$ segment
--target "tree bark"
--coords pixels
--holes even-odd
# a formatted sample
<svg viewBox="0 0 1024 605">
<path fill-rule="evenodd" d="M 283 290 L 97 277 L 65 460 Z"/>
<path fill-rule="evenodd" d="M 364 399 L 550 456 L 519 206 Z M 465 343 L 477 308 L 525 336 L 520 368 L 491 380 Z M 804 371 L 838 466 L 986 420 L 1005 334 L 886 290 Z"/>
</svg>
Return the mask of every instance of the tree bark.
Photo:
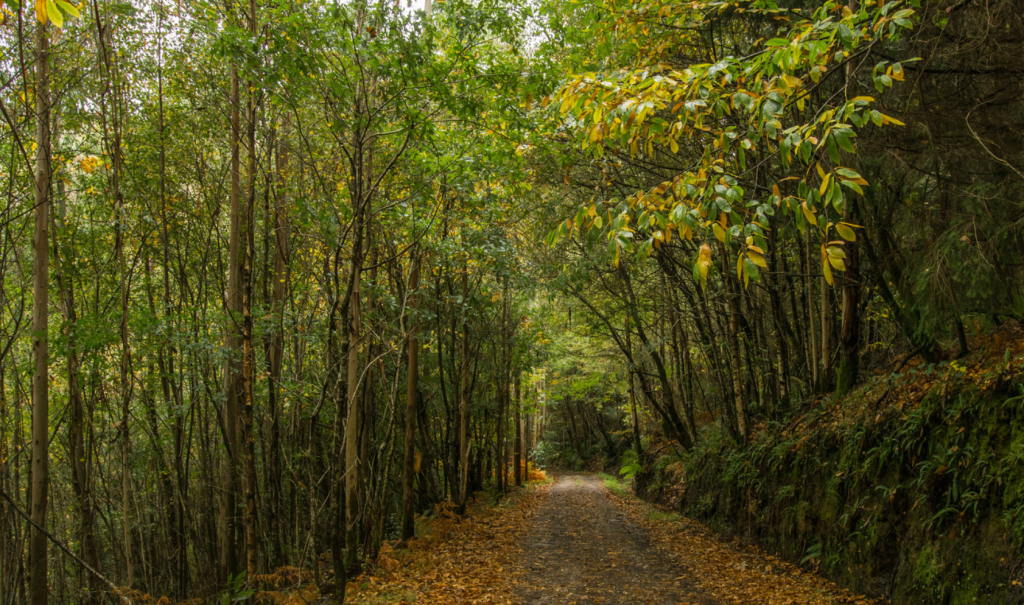
<svg viewBox="0 0 1024 605">
<path fill-rule="evenodd" d="M 346 396 L 347 414 L 345 432 L 345 541 L 346 547 L 345 566 L 347 570 L 353 570 L 357 564 L 358 528 L 358 494 L 360 463 L 358 459 L 359 445 L 358 433 L 359 423 L 359 405 L 358 398 L 360 379 L 361 320 L 360 297 L 360 288 L 363 251 L 363 213 L 357 210 L 353 230 L 356 235 L 354 239 L 350 268 L 350 292 L 348 310 L 347 390 Z"/>
<path fill-rule="evenodd" d="M 35 202 L 33 279 L 33 359 L 34 367 L 32 389 L 31 504 L 30 516 L 34 526 L 30 529 L 29 548 L 31 605 L 48 605 L 48 564 L 46 535 L 38 528 L 45 528 L 49 486 L 48 449 L 49 438 L 48 339 L 48 289 L 49 265 L 48 242 L 48 215 L 50 204 L 50 110 L 49 27 L 40 23 L 37 27 L 36 78 L 36 115 Z"/>
<path fill-rule="evenodd" d="M 809 228 L 805 234 L 804 254 L 801 259 L 804 260 L 804 284 L 806 292 L 807 313 L 809 328 L 809 343 L 810 349 L 809 363 L 811 367 L 812 381 L 813 388 L 817 388 L 819 383 L 816 325 L 815 308 L 813 297 L 813 278 L 811 274 L 814 265 L 810 251 L 810 233 Z"/>
<path fill-rule="evenodd" d="M 224 402 L 221 412 L 221 419 L 226 452 L 220 469 L 218 535 L 220 578 L 222 582 L 237 571 L 236 541 L 237 521 L 236 501 L 238 406 L 241 384 L 242 345 L 240 332 L 242 304 L 239 250 L 240 244 L 240 226 L 242 218 L 240 172 L 240 109 L 239 78 L 237 65 L 231 65 L 230 119 L 231 174 L 230 195 L 229 268 L 226 303 L 228 356 L 225 368 Z"/>
<path fill-rule="evenodd" d="M 468 484 L 470 444 L 469 439 L 469 350 L 468 341 L 469 337 L 468 316 L 468 265 L 464 260 L 461 275 L 462 308 L 461 313 L 462 333 L 461 352 L 459 430 L 460 474 L 459 483 L 458 506 L 460 515 L 464 514 L 468 496 Z"/>
<path fill-rule="evenodd" d="M 728 325 L 728 344 L 732 373 L 734 404 L 738 435 L 741 441 L 746 441 L 748 435 L 747 422 L 741 373 L 741 365 L 740 348 L 738 340 L 740 311 L 739 306 L 739 295 L 736 291 L 740 284 L 734 284 L 728 270 L 732 265 L 724 244 L 719 241 L 719 248 L 721 252 L 723 261 L 723 270 L 722 279 L 725 285 L 729 312 Z"/>
<path fill-rule="evenodd" d="M 515 375 L 514 382 L 515 411 L 514 415 L 515 431 L 514 458 L 514 482 L 517 487 L 521 486 L 523 482 L 523 471 L 522 467 L 523 457 L 523 422 L 521 392 L 521 374 L 517 371 Z"/>
<path fill-rule="evenodd" d="M 276 158 L 277 179 L 275 197 L 274 262 L 272 296 L 272 307 L 275 319 L 274 330 L 270 337 L 268 385 L 268 413 L 270 417 L 268 468 L 269 530 L 272 546 L 272 562 L 275 566 L 282 563 L 282 530 L 280 517 L 283 513 L 282 504 L 282 477 L 280 423 L 278 400 L 280 396 L 284 345 L 284 303 L 288 284 L 289 218 L 287 202 L 287 174 L 289 159 L 288 139 L 290 122 L 286 113 L 281 130 L 281 137 Z"/>
<path fill-rule="evenodd" d="M 418 360 L 419 342 L 417 337 L 418 321 L 416 314 L 417 309 L 420 266 L 420 260 L 417 252 L 413 251 L 413 257 L 410 262 L 408 321 L 409 328 L 407 362 L 406 420 L 405 424 L 401 540 L 406 542 L 415 536 L 414 508 L 415 440 L 418 389 Z"/>
<path fill-rule="evenodd" d="M 244 246 L 241 271 L 242 324 L 242 387 L 243 407 L 241 416 L 244 451 L 244 480 L 245 516 L 244 527 L 247 576 L 251 582 L 258 571 L 259 553 L 257 534 L 257 479 L 254 424 L 255 355 L 253 313 L 253 267 L 255 251 L 255 207 L 257 171 L 256 131 L 257 111 L 256 101 L 257 83 L 254 79 L 249 79 L 248 86 L 246 121 L 247 131 L 246 151 L 247 155 L 247 183 L 246 200 L 241 227 L 243 231 L 241 245 Z M 256 0 L 250 0 L 248 15 L 249 34 L 255 41 L 257 24 L 256 13 Z"/>
</svg>

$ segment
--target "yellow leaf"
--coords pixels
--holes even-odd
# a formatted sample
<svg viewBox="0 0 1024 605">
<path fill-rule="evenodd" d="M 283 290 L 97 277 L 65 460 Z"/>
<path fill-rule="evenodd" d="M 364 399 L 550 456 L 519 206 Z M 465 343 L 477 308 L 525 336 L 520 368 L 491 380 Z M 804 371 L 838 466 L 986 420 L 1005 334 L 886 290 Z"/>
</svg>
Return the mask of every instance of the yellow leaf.
<svg viewBox="0 0 1024 605">
<path fill-rule="evenodd" d="M 754 264 L 759 267 L 767 269 L 767 265 L 766 261 L 763 256 L 754 252 L 748 252 L 747 255 Z"/>
<path fill-rule="evenodd" d="M 698 272 L 703 284 L 706 281 L 708 270 L 711 264 L 711 248 L 705 243 L 700 248 L 698 260 Z"/>
<path fill-rule="evenodd" d="M 840 247 L 830 246 L 826 248 L 827 255 L 831 258 L 837 258 L 842 259 L 846 258 L 845 250 L 844 252 Z"/>
<path fill-rule="evenodd" d="M 46 15 L 57 27 L 62 28 L 63 24 L 63 16 L 52 0 L 46 0 Z"/>
<path fill-rule="evenodd" d="M 843 223 L 836 224 L 836 230 L 842 238 L 848 241 L 856 241 L 856 234 L 847 224 Z"/>
<path fill-rule="evenodd" d="M 831 178 L 831 174 L 826 174 L 823 178 L 822 182 L 819 188 L 819 194 L 823 197 L 828 190 L 828 188 Z"/>
<path fill-rule="evenodd" d="M 883 125 L 891 124 L 889 123 L 894 124 L 898 126 L 905 126 L 905 124 L 899 120 L 886 115 L 882 113 Z"/>
<path fill-rule="evenodd" d="M 713 223 L 713 231 L 716 238 L 719 241 L 725 243 L 725 230 L 717 223 Z"/>
<path fill-rule="evenodd" d="M 809 209 L 806 202 L 803 202 L 801 205 L 803 213 L 806 219 L 809 223 L 813 225 L 817 224 L 817 220 L 815 215 L 813 211 Z"/>
<path fill-rule="evenodd" d="M 36 0 L 35 9 L 37 18 L 39 22 L 45 24 L 47 21 L 47 0 Z"/>
</svg>

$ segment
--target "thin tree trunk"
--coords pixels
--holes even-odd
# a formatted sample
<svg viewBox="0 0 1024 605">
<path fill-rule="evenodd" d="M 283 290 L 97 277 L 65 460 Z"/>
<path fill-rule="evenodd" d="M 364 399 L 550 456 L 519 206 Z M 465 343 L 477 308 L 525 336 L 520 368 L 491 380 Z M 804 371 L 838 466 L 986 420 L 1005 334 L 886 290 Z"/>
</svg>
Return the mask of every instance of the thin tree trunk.
<svg viewBox="0 0 1024 605">
<path fill-rule="evenodd" d="M 515 433 L 514 456 L 514 482 L 517 487 L 521 486 L 523 482 L 522 462 L 523 460 L 523 427 L 521 391 L 521 376 L 520 372 L 516 371 L 514 381 L 515 414 L 514 415 Z"/>
<path fill-rule="evenodd" d="M 811 272 L 814 266 L 810 250 L 810 231 L 808 230 L 805 235 L 804 256 L 805 260 L 804 275 L 804 283 L 806 292 L 807 306 L 807 314 L 809 326 L 810 363 L 812 372 L 812 382 L 813 388 L 817 388 L 819 383 L 817 343 L 815 309 L 813 291 L 813 279 Z"/>
<path fill-rule="evenodd" d="M 734 284 L 730 275 L 723 271 L 722 279 L 725 285 L 729 312 L 728 325 L 728 345 L 732 370 L 733 392 L 738 435 L 741 441 L 745 441 L 748 437 L 746 413 L 744 401 L 744 394 L 742 382 L 740 349 L 738 340 L 739 326 L 739 294 L 735 291 L 739 284 Z M 719 246 L 723 259 L 723 267 L 732 267 L 725 245 L 719 242 Z"/>
<path fill-rule="evenodd" d="M 837 394 L 844 394 L 854 387 L 859 378 L 860 366 L 860 294 L 861 282 L 858 244 L 855 240 L 846 243 L 847 256 L 843 278 L 842 317 L 840 340 L 842 356 L 837 379 Z M 854 211 L 853 205 L 855 201 L 852 196 L 846 202 L 843 213 L 845 221 L 850 222 Z M 846 78 L 848 90 L 854 83 L 854 67 L 851 63 L 847 68 Z M 849 0 L 848 5 L 853 12 L 858 9 L 859 0 Z"/>
<path fill-rule="evenodd" d="M 240 334 L 242 303 L 239 249 L 240 245 L 240 225 L 242 220 L 240 170 L 240 103 L 238 65 L 232 64 L 230 76 L 231 81 L 230 104 L 230 131 L 231 163 L 229 249 L 229 270 L 226 305 L 228 318 L 226 335 L 228 354 L 225 370 L 225 396 L 221 414 L 226 452 L 222 462 L 220 481 L 220 512 L 218 520 L 219 572 L 221 581 L 226 581 L 229 576 L 237 571 L 236 540 L 237 523 L 236 500 L 238 407 L 241 382 L 242 343 Z"/>
<path fill-rule="evenodd" d="M 241 418 L 244 450 L 244 479 L 245 515 L 244 528 L 246 555 L 246 569 L 248 578 L 253 579 L 258 571 L 259 553 L 257 534 L 257 504 L 256 500 L 257 482 L 254 423 L 254 401 L 255 359 L 253 313 L 253 266 L 255 251 L 255 223 L 254 216 L 256 192 L 256 80 L 250 79 L 248 83 L 247 132 L 246 150 L 248 163 L 246 201 L 241 228 L 244 232 L 240 244 L 244 246 L 241 271 L 242 324 L 242 389 L 243 405 Z M 257 23 L 256 14 L 256 0 L 250 0 L 248 15 L 250 36 L 255 40 Z"/>
<path fill-rule="evenodd" d="M 822 378 L 820 388 L 823 390 L 828 387 L 831 361 L 831 353 L 830 342 L 831 330 L 830 287 L 823 274 L 820 280 L 820 284 L 821 306 L 820 310 L 821 326 L 821 354 Z"/>
<path fill-rule="evenodd" d="M 639 425 L 639 421 L 636 402 L 635 376 L 636 368 L 630 367 L 628 370 L 628 385 L 632 416 L 634 443 L 635 451 L 638 457 L 643 454 Z M 629 358 L 632 359 L 632 348 L 629 328 L 628 323 L 624 330 L 626 337 L 626 345 L 630 352 Z"/>
<path fill-rule="evenodd" d="M 274 331 L 270 338 L 268 386 L 268 413 L 270 417 L 270 436 L 268 463 L 268 495 L 270 503 L 268 521 L 272 547 L 272 561 L 275 566 L 282 563 L 282 525 L 279 520 L 282 513 L 282 488 L 283 482 L 281 460 L 280 413 L 278 403 L 281 386 L 284 344 L 284 304 L 288 281 L 289 223 L 286 188 L 289 157 L 288 139 L 290 122 L 286 113 L 281 130 L 281 138 L 276 159 L 277 183 L 275 201 L 275 227 L 274 231 L 275 249 L 273 279 L 273 298 L 272 307 L 275 318 Z"/>
<path fill-rule="evenodd" d="M 363 250 L 364 213 L 357 207 L 353 225 L 355 236 L 352 248 L 349 281 L 350 294 L 348 299 L 347 330 L 348 337 L 346 393 L 347 413 L 344 442 L 345 446 L 345 570 L 354 570 L 357 562 L 358 530 L 358 493 L 360 465 L 358 458 L 359 446 L 358 434 L 359 424 L 359 405 L 358 398 L 360 378 L 361 314 L 360 288 Z M 357 194 L 353 199 L 362 200 L 361 196 Z M 343 600 L 343 593 L 336 596 Z"/>
<path fill-rule="evenodd" d="M 406 420 L 405 425 L 402 506 L 402 521 L 401 538 L 404 543 L 415 536 L 414 509 L 415 444 L 418 385 L 418 360 L 419 342 L 417 336 L 418 326 L 417 311 L 420 264 L 418 253 L 414 250 L 412 254 L 409 282 L 408 324 L 409 328 L 407 362 Z"/>
<path fill-rule="evenodd" d="M 859 247 L 855 241 L 847 243 L 847 257 L 845 263 L 846 269 L 843 276 L 842 320 L 840 337 L 842 357 L 837 378 L 837 394 L 846 394 L 858 381 L 860 370 L 860 333 L 861 329 L 860 312 L 860 276 Z M 847 212 L 853 201 L 847 199 Z"/>
<path fill-rule="evenodd" d="M 461 274 L 462 296 L 462 332 L 461 355 L 460 390 L 460 415 L 459 430 L 460 464 L 459 495 L 458 506 L 460 515 L 464 514 L 468 496 L 469 456 L 470 452 L 469 433 L 469 350 L 468 341 L 469 337 L 468 316 L 468 265 L 464 260 Z"/>
<path fill-rule="evenodd" d="M 48 364 L 48 284 L 49 266 L 48 243 L 48 223 L 50 179 L 50 134 L 49 27 L 40 23 L 37 27 L 36 80 L 36 115 L 35 202 L 33 285 L 33 357 L 34 367 L 32 393 L 31 500 L 31 519 L 34 525 L 30 530 L 30 588 L 32 605 L 48 605 L 48 564 L 46 535 L 36 527 L 45 527 L 48 498 L 49 475 L 48 470 L 49 415 Z"/>
</svg>

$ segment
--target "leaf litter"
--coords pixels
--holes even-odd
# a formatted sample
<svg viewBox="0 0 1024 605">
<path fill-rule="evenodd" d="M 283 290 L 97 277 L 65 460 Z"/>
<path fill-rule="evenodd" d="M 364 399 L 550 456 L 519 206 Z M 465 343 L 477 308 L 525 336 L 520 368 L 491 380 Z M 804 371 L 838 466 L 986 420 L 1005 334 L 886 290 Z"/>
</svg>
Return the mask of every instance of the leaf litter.
<svg viewBox="0 0 1024 605">
<path fill-rule="evenodd" d="M 614 496 L 594 475 L 558 475 L 552 483 L 515 492 L 498 506 L 478 500 L 462 518 L 451 505 L 440 507 L 408 550 L 383 549 L 374 573 L 353 580 L 350 602 L 362 605 L 394 604 L 485 605 L 651 605 L 770 604 L 873 605 L 879 602 L 850 593 L 817 575 L 750 546 L 731 541 L 696 522 L 665 513 L 631 495 Z"/>
</svg>

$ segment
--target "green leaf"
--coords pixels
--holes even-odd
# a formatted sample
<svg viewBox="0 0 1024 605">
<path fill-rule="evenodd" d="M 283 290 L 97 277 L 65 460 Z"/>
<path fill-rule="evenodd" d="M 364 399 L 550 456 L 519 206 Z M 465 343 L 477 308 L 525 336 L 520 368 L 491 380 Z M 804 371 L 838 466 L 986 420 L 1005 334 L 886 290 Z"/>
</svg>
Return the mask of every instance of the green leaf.
<svg viewBox="0 0 1024 605">
<path fill-rule="evenodd" d="M 844 150 L 851 153 L 855 153 L 855 149 L 850 139 L 850 135 L 849 131 L 838 130 L 833 133 L 839 146 Z"/>
<path fill-rule="evenodd" d="M 744 262 L 745 265 L 744 268 L 745 275 L 751 280 L 755 282 L 759 282 L 760 277 L 758 267 L 749 257 L 745 257 Z"/>
<path fill-rule="evenodd" d="M 864 195 L 863 190 L 859 184 L 854 181 L 844 180 L 840 180 L 840 184 L 852 190 L 861 195 Z"/>
<path fill-rule="evenodd" d="M 850 180 L 854 180 L 862 178 L 860 174 L 848 168 L 841 168 L 836 168 L 836 173 L 845 179 Z"/>
<path fill-rule="evenodd" d="M 840 39 L 846 47 L 851 46 L 853 41 L 853 34 L 849 27 L 844 24 L 840 24 L 838 28 L 838 32 Z"/>
<path fill-rule="evenodd" d="M 827 139 L 827 145 L 828 151 L 830 158 L 835 164 L 839 164 L 841 162 L 841 158 L 837 147 L 835 135 L 829 135 Z"/>
<path fill-rule="evenodd" d="M 77 19 L 81 19 L 81 14 L 77 7 L 64 0 L 55 0 L 57 5 L 65 12 L 71 16 Z"/>
</svg>

